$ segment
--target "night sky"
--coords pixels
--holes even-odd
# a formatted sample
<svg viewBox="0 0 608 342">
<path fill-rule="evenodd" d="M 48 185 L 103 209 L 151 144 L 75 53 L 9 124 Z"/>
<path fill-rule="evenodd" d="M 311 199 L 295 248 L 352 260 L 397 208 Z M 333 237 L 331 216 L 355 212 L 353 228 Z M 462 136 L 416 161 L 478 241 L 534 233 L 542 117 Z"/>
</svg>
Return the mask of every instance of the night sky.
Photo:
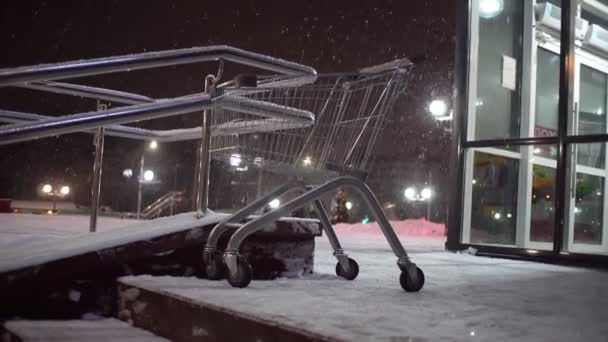
<svg viewBox="0 0 608 342">
<path fill-rule="evenodd" d="M 81 0 L 77 1 L 3 1 L 0 5 L 0 68 L 186 47 L 225 44 L 313 66 L 320 72 L 349 71 L 407 56 L 426 54 L 426 61 L 414 69 L 414 80 L 389 117 L 389 124 L 377 146 L 369 181 L 382 202 L 402 202 L 404 186 L 428 181 L 430 172 L 440 202 L 444 202 L 450 138 L 446 123 L 434 122 L 426 109 L 433 98 L 452 96 L 455 22 L 453 3 L 445 0 L 387 1 L 116 1 Z M 39 184 L 47 182 L 70 184 L 74 190 L 75 201 L 88 203 L 93 158 L 92 135 L 72 134 L 60 137 L 0 147 L 0 198 L 35 199 Z M 183 95 L 202 91 L 204 74 L 215 71 L 213 63 L 192 65 L 70 80 L 75 83 L 106 87 L 161 98 Z M 107 137 L 102 184 L 102 204 L 122 210 L 131 210 L 135 187 L 120 175 L 125 167 L 136 169 L 143 143 Z M 60 115 L 94 110 L 95 102 L 91 100 L 13 88 L 1 88 L 0 93 L 0 108 L 49 115 Z M 174 188 L 187 189 L 192 185 L 194 158 L 194 142 L 165 144 L 148 162 L 157 166 L 163 183 L 146 195 L 150 198 Z M 146 123 L 142 126 L 164 129 L 195 126 L 200 120 L 200 115 L 194 114 Z M 444 204 L 436 206 L 434 217 L 439 220 L 444 219 Z"/>
</svg>

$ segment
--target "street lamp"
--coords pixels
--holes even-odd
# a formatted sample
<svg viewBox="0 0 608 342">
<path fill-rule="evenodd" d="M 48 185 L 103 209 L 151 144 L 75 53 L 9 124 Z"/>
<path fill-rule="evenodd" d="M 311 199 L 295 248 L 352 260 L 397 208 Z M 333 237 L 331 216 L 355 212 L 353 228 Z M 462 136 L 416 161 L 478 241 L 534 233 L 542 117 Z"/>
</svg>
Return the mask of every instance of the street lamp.
<svg viewBox="0 0 608 342">
<path fill-rule="evenodd" d="M 479 16 L 486 19 L 490 19 L 495 17 L 499 15 L 503 11 L 504 7 L 504 0 L 479 0 Z"/>
<path fill-rule="evenodd" d="M 62 186 L 60 189 L 60 191 L 61 195 L 65 196 L 69 194 L 70 193 L 70 189 L 69 186 Z"/>
<path fill-rule="evenodd" d="M 42 192 L 46 194 L 49 194 L 52 190 L 52 186 L 49 184 L 45 184 L 42 188 Z"/>
<path fill-rule="evenodd" d="M 123 170 L 123 173 L 122 173 L 124 177 L 128 179 L 132 177 L 133 175 L 133 170 L 131 169 L 127 169 Z"/>
<path fill-rule="evenodd" d="M 153 181 L 154 177 L 154 172 L 151 170 L 146 170 L 143 174 L 143 179 L 145 182 L 149 182 Z"/>
<path fill-rule="evenodd" d="M 432 196 L 432 190 L 428 187 L 427 187 L 423 189 L 420 194 L 423 201 L 424 200 L 430 200 Z"/>
<path fill-rule="evenodd" d="M 44 184 L 41 189 L 42 193 L 47 196 L 51 196 L 52 198 L 52 202 L 53 206 L 52 210 L 49 214 L 56 212 L 56 205 L 57 197 L 63 198 L 69 194 L 70 192 L 70 187 L 66 185 L 58 186 L 54 187 L 50 184 Z"/>
<path fill-rule="evenodd" d="M 433 116 L 437 117 L 446 115 L 448 110 L 448 107 L 445 101 L 441 99 L 436 99 L 431 102 L 429 106 L 429 110 Z"/>
<path fill-rule="evenodd" d="M 308 156 L 303 159 L 303 165 L 306 167 L 310 166 L 312 164 L 312 160 L 310 156 Z"/>
<path fill-rule="evenodd" d="M 427 202 L 427 220 L 431 219 L 430 218 L 430 210 L 431 200 L 433 196 L 433 191 L 431 187 L 424 187 L 419 193 L 416 188 L 410 185 L 404 192 L 404 196 L 408 201 L 417 202 Z"/>
<path fill-rule="evenodd" d="M 345 204 L 345 206 L 347 210 L 351 210 L 353 207 L 353 203 L 349 201 L 348 200 Z"/>
<path fill-rule="evenodd" d="M 278 199 L 274 199 L 268 203 L 269 207 L 272 209 L 277 209 L 280 205 L 280 200 Z"/>
<path fill-rule="evenodd" d="M 137 213 L 137 219 L 140 219 L 141 215 L 142 194 L 144 182 L 151 182 L 154 178 L 154 173 L 150 170 L 144 171 L 145 159 L 145 148 L 141 155 L 140 162 L 140 167 L 138 183 L 138 190 Z M 158 148 L 158 144 L 155 140 L 151 140 L 148 145 L 148 149 L 151 151 L 156 151 Z M 131 177 L 133 173 L 131 169 L 125 169 L 122 174 L 127 178 Z"/>
<path fill-rule="evenodd" d="M 431 114 L 435 120 L 439 121 L 452 120 L 452 114 L 449 107 L 449 102 L 447 98 L 437 98 L 432 101 L 429 105 L 428 110 Z"/>
<path fill-rule="evenodd" d="M 415 201 L 417 200 L 417 196 L 416 189 L 413 187 L 409 187 L 404 191 L 404 195 L 406 198 L 407 199 L 411 201 Z"/>
<path fill-rule="evenodd" d="M 237 167 L 241 165 L 242 159 L 241 155 L 237 153 L 230 155 L 229 160 L 230 165 L 234 167 Z"/>
</svg>

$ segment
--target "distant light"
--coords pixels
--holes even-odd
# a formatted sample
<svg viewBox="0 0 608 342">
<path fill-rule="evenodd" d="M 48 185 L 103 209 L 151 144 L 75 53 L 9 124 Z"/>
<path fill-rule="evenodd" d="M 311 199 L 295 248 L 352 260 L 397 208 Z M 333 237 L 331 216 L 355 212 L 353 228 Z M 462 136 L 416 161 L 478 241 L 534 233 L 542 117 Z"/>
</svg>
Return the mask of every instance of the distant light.
<svg viewBox="0 0 608 342">
<path fill-rule="evenodd" d="M 581 211 L 581 209 L 577 207 L 574 208 L 574 213 L 577 214 L 579 214 Z"/>
<path fill-rule="evenodd" d="M 545 198 L 548 200 L 551 199 L 551 198 L 550 194 L 546 194 Z"/>
<path fill-rule="evenodd" d="M 236 167 L 235 170 L 241 172 L 249 171 L 248 170 L 248 166 L 246 165 L 243 167 Z"/>
<path fill-rule="evenodd" d="M 428 187 L 427 187 L 423 189 L 420 194 L 422 198 L 422 200 L 427 200 L 431 199 L 432 195 L 432 189 Z"/>
<path fill-rule="evenodd" d="M 310 157 L 308 155 L 303 161 L 303 165 L 306 166 L 310 166 L 312 163 L 312 161 Z"/>
<path fill-rule="evenodd" d="M 511 213 L 507 213 L 507 218 L 512 218 L 512 214 Z"/>
<path fill-rule="evenodd" d="M 475 336 L 475 331 L 471 331 L 470 334 L 470 336 Z"/>
<path fill-rule="evenodd" d="M 68 195 L 70 192 L 70 187 L 68 186 L 62 186 L 60 189 L 60 193 L 64 196 Z"/>
<path fill-rule="evenodd" d="M 496 212 L 493 217 L 495 218 L 493 219 L 500 220 L 501 218 L 501 214 L 497 212 Z"/>
<path fill-rule="evenodd" d="M 472 182 L 472 184 L 477 184 L 477 183 L 476 179 L 473 179 Z"/>
<path fill-rule="evenodd" d="M 268 204 L 271 209 L 275 209 L 279 207 L 280 207 L 280 200 L 278 199 L 273 199 L 273 200 L 268 203 Z"/>
<path fill-rule="evenodd" d="M 596 111 L 597 116 L 598 115 L 602 115 L 603 114 L 603 110 L 602 108 L 598 108 Z"/>
<path fill-rule="evenodd" d="M 52 210 L 48 210 L 47 213 L 47 214 L 52 215 L 53 213 L 53 211 Z"/>
<path fill-rule="evenodd" d="M 416 189 L 412 187 L 409 187 L 405 190 L 404 195 L 406 198 L 407 199 L 411 201 L 415 201 L 416 199 Z"/>
<path fill-rule="evenodd" d="M 229 161 L 230 165 L 236 167 L 240 165 L 242 161 L 242 158 L 240 154 L 233 154 L 229 157 Z"/>
<path fill-rule="evenodd" d="M 124 169 L 122 173 L 125 178 L 129 178 L 132 177 L 133 173 L 133 170 L 131 169 Z"/>
<path fill-rule="evenodd" d="M 366 224 L 370 222 L 370 218 L 366 216 L 367 217 L 364 217 L 361 221 L 362 224 Z"/>
<path fill-rule="evenodd" d="M 483 106 L 484 104 L 484 102 L 480 99 L 479 98 L 476 102 L 476 106 Z"/>
<path fill-rule="evenodd" d="M 151 170 L 146 170 L 143 175 L 143 177 L 144 181 L 149 182 L 153 180 L 154 178 L 154 172 Z"/>
<path fill-rule="evenodd" d="M 538 148 L 534 148 L 534 153 L 536 154 L 540 154 L 542 151 L 542 149 L 537 147 Z"/>
<path fill-rule="evenodd" d="M 49 184 L 45 184 L 42 188 L 42 192 L 47 194 L 51 192 L 52 190 L 52 186 Z"/>
<path fill-rule="evenodd" d="M 479 0 L 479 16 L 486 19 L 490 19 L 495 17 L 499 15 L 503 11 L 504 7 L 504 0 Z"/>
<path fill-rule="evenodd" d="M 353 207 L 353 203 L 349 201 L 348 200 L 345 204 L 345 206 L 347 210 L 351 210 Z"/>
<path fill-rule="evenodd" d="M 597 196 L 601 196 L 602 194 L 602 193 L 598 191 L 596 194 Z"/>
<path fill-rule="evenodd" d="M 537 250 L 528 250 L 526 251 L 530 254 L 537 254 L 540 252 Z"/>
<path fill-rule="evenodd" d="M 156 150 L 158 148 L 158 144 L 156 140 L 151 140 L 149 144 L 149 148 L 152 150 Z"/>
<path fill-rule="evenodd" d="M 432 115 L 436 117 L 440 117 L 446 115 L 448 111 L 448 107 L 447 103 L 443 100 L 441 100 L 437 99 L 432 101 L 429 106 L 429 110 Z"/>
</svg>

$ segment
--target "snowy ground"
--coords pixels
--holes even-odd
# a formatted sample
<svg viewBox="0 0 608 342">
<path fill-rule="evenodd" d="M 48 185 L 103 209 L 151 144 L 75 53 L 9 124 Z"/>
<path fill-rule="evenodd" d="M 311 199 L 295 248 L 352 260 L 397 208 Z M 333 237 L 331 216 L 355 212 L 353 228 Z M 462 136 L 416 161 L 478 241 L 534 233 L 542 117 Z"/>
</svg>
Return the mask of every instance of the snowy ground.
<svg viewBox="0 0 608 342">
<path fill-rule="evenodd" d="M 167 342 L 168 340 L 157 336 L 144 330 L 136 328 L 124 322 L 114 319 L 98 319 L 94 320 L 73 320 L 61 321 L 57 320 L 47 321 L 36 320 L 32 321 L 21 320 L 6 322 L 5 327 L 24 341 L 87 341 L 91 342 L 98 341 L 133 342 Z"/>
<path fill-rule="evenodd" d="M 137 241 L 147 240 L 161 236 L 217 223 L 224 218 L 225 214 L 211 214 L 199 219 L 192 213 L 183 213 L 175 216 L 159 218 L 155 220 L 135 222 L 124 220 L 125 225 L 118 225 L 118 221 L 108 221 L 116 224 L 109 223 L 97 233 L 88 233 L 88 217 L 82 216 L 56 215 L 58 216 L 35 215 L 9 214 L 0 216 L 0 232 L 6 231 L 4 248 L 0 249 L 0 272 L 6 272 L 84 253 L 118 246 Z M 22 232 L 23 236 L 14 237 Z"/>
<path fill-rule="evenodd" d="M 273 281 L 253 281 L 247 289 L 233 289 L 225 281 L 214 282 L 192 278 L 157 277 L 145 276 L 123 278 L 126 282 L 188 298 L 199 302 L 208 303 L 349 341 L 604 341 L 608 335 L 608 273 L 602 271 L 511 260 L 486 258 L 440 251 L 444 239 L 400 236 L 414 261 L 424 270 L 427 278 L 425 288 L 419 293 L 405 293 L 398 284 L 399 271 L 387 244 L 377 235 L 353 233 L 341 235 L 344 246 L 348 253 L 360 263 L 360 276 L 351 282 L 334 277 L 335 261 L 324 237 L 318 238 L 315 259 L 317 275 L 300 279 L 281 279 Z"/>
<path fill-rule="evenodd" d="M 377 228 L 372 225 L 363 227 L 343 226 L 336 229 L 345 250 L 360 263 L 360 276 L 351 282 L 337 278 L 334 274 L 335 261 L 325 237 L 318 238 L 315 259 L 316 275 L 300 279 L 281 279 L 273 281 L 255 281 L 246 289 L 233 289 L 225 281 L 213 282 L 192 278 L 152 277 L 146 276 L 122 278 L 139 286 L 166 291 L 198 301 L 209 303 L 306 329 L 345 340 L 364 341 L 588 341 L 605 340 L 608 335 L 608 273 L 602 271 L 510 260 L 486 258 L 443 252 L 444 238 L 438 233 L 429 234 L 429 229 L 423 229 L 422 236 L 415 232 L 427 222 L 406 222 L 396 229 L 412 258 L 425 272 L 427 279 L 425 288 L 419 293 L 405 293 L 398 284 L 399 271 L 395 263 L 396 259 Z M 17 259 L 21 262 L 30 262 L 15 252 L 25 243 L 45 244 L 54 254 L 58 248 L 67 253 L 63 238 L 87 233 L 88 217 L 61 215 L 0 214 L 0 260 L 14 264 Z M 117 229 L 129 225 L 132 221 L 100 217 L 100 231 L 108 230 L 94 238 L 108 237 L 101 244 L 119 243 L 126 238 L 141 238 L 167 228 L 162 219 L 155 223 L 138 223 L 123 232 Z M 191 214 L 171 220 L 178 223 L 171 229 L 180 229 L 193 224 Z M 76 244 L 74 248 L 85 248 Z"/>
<path fill-rule="evenodd" d="M 48 210 L 53 208 L 53 200 L 11 200 L 11 208 L 28 209 L 44 209 Z M 58 210 L 76 210 L 77 208 L 73 202 L 58 200 L 55 204 L 55 208 Z"/>
<path fill-rule="evenodd" d="M 79 234 L 85 234 L 89 232 L 89 217 L 84 215 L 56 215 L 34 214 L 0 214 L 0 250 L 20 245 L 58 239 L 71 237 Z M 98 231 L 107 231 L 131 225 L 139 221 L 134 220 L 105 217 L 98 217 Z"/>
</svg>

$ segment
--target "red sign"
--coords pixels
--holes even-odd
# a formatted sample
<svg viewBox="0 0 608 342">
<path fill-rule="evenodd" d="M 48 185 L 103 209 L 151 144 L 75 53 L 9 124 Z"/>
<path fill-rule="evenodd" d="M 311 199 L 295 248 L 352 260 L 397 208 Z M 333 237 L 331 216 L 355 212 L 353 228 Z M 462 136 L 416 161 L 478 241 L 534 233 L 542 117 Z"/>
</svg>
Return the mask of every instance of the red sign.
<svg viewBox="0 0 608 342">
<path fill-rule="evenodd" d="M 557 136 L 557 129 L 549 128 L 536 125 L 534 131 L 534 136 L 537 137 L 544 137 Z"/>
</svg>

